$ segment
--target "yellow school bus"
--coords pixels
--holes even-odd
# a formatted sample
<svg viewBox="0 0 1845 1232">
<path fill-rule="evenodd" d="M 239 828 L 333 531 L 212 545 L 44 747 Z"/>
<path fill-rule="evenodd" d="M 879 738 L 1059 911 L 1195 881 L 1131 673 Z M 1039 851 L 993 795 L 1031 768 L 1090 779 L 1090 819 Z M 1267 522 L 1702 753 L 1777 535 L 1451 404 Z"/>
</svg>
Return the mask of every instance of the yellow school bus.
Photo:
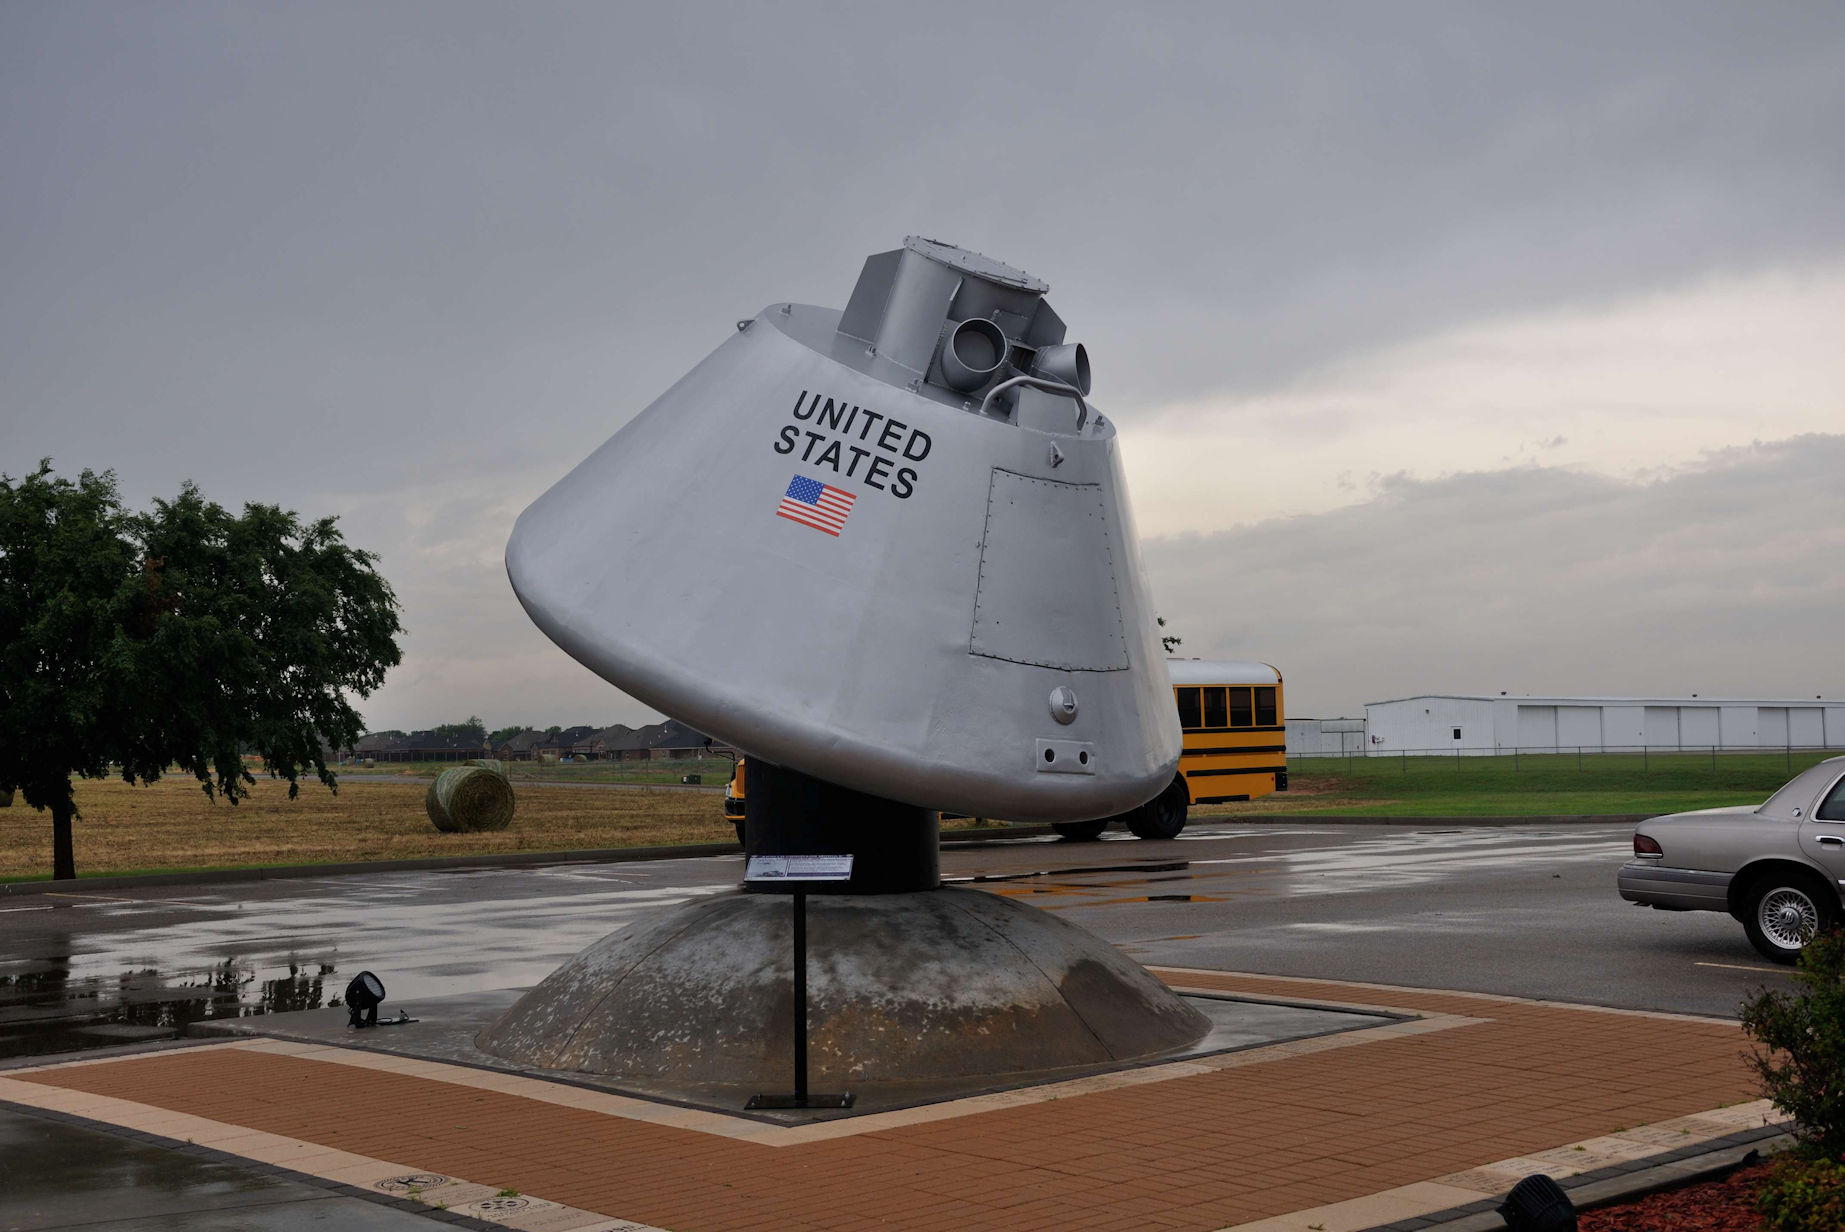
<svg viewBox="0 0 1845 1232">
<path fill-rule="evenodd" d="M 1188 803 L 1199 804 L 1252 800 L 1287 787 L 1287 776 L 1282 673 L 1266 663 L 1171 660 L 1168 665 L 1184 737 L 1180 771 L 1188 786 Z"/>
<path fill-rule="evenodd" d="M 1287 788 L 1282 676 L 1271 664 L 1172 658 L 1167 665 L 1184 738 L 1178 772 L 1169 787 L 1152 801 L 1117 817 L 1057 825 L 1053 828 L 1070 839 L 1097 838 L 1110 823 L 1118 821 L 1138 837 L 1156 839 L 1174 838 L 1184 827 L 1190 805 L 1248 801 Z"/>
</svg>

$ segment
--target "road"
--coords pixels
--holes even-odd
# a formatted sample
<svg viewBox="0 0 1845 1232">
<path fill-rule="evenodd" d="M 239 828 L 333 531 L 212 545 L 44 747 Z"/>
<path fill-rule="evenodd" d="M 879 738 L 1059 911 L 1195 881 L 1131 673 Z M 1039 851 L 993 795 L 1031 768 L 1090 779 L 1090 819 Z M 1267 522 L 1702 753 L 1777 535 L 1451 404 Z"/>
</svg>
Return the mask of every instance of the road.
<svg viewBox="0 0 1845 1232">
<path fill-rule="evenodd" d="M 1493 826 L 1402 831 L 1391 827 L 1225 829 L 1164 844 L 1129 843 L 1189 859 L 1189 868 L 1140 885 L 1032 896 L 1114 941 L 1142 962 L 1498 993 L 1617 1007 L 1734 1016 L 1741 997 L 1764 983 L 1785 987 L 1786 972 L 1759 957 L 1727 914 L 1658 912 L 1624 903 L 1614 889 L 1615 870 L 1631 854 L 1631 825 L 1538 828 Z M 1189 902 L 1154 897 L 1190 894 Z"/>
<path fill-rule="evenodd" d="M 1653 912 L 1622 903 L 1612 881 L 1629 848 L 1629 826 L 1411 828 L 1273 824 L 1205 827 L 1172 842 L 1012 840 L 944 851 L 943 874 L 1033 902 L 1113 940 L 1142 962 L 1500 993 L 1622 1007 L 1732 1016 L 1742 995 L 1763 983 L 1783 987 L 1786 975 L 1758 958 L 1728 916 Z M 375 970 L 388 986 L 387 1010 L 421 996 L 531 985 L 579 948 L 643 913 L 736 885 L 740 856 L 652 862 L 350 876 L 18 897 L 0 903 L 0 1059 L 170 1036 L 194 1019 L 325 1005 L 361 969 Z"/>
</svg>

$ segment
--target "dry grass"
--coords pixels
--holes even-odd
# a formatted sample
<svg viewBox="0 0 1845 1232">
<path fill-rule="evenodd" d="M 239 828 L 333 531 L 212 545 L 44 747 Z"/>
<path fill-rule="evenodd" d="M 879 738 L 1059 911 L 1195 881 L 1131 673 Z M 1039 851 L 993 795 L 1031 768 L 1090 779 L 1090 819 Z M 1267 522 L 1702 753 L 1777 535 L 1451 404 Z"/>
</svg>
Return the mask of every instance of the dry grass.
<svg viewBox="0 0 1845 1232">
<path fill-rule="evenodd" d="M 427 781 L 403 783 L 348 782 L 335 795 L 317 783 L 303 785 L 298 799 L 289 801 L 285 785 L 260 778 L 251 796 L 235 806 L 208 801 L 191 778 L 168 778 L 141 788 L 115 780 L 78 782 L 76 799 L 83 815 L 74 826 L 76 865 L 80 876 L 161 869 L 401 859 L 517 851 L 556 851 L 734 840 L 734 828 L 723 818 L 721 794 L 712 791 L 626 790 L 516 785 L 516 812 L 508 830 L 448 835 L 436 831 L 423 808 Z M 49 874 L 52 856 L 50 815 L 28 808 L 19 800 L 0 812 L 0 879 Z"/>
</svg>

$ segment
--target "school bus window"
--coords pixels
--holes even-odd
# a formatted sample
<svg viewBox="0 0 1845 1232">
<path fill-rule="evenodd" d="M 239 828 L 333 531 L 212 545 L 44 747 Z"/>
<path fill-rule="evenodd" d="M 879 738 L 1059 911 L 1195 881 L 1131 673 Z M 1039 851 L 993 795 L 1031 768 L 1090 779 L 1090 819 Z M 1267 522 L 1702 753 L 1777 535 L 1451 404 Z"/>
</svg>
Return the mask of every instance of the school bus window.
<svg viewBox="0 0 1845 1232">
<path fill-rule="evenodd" d="M 1203 713 L 1203 725 L 1207 728 L 1221 728 L 1227 726 L 1225 695 L 1225 689 L 1220 687 L 1206 687 L 1202 689 Z"/>
<path fill-rule="evenodd" d="M 1277 726 L 1276 688 L 1270 687 L 1256 687 L 1254 691 L 1255 703 L 1255 724 L 1259 726 Z"/>
<path fill-rule="evenodd" d="M 1247 687 L 1234 687 L 1229 689 L 1230 698 L 1229 709 L 1230 726 L 1241 727 L 1251 726 L 1252 722 L 1251 689 Z"/>
<path fill-rule="evenodd" d="M 1202 726 L 1199 689 L 1194 687 L 1190 688 L 1176 688 L 1178 711 L 1182 728 L 1193 729 Z"/>
</svg>

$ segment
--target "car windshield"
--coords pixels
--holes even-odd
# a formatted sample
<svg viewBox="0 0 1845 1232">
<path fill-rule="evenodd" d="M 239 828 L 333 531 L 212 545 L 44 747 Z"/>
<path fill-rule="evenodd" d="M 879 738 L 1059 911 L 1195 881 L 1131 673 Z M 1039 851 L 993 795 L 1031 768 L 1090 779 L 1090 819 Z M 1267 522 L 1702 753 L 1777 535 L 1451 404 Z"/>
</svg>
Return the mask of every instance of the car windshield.
<svg viewBox="0 0 1845 1232">
<path fill-rule="evenodd" d="M 1845 768 L 1845 760 L 1829 759 L 1810 768 L 1796 776 L 1774 794 L 1756 810 L 1757 815 L 1780 820 L 1797 820 L 1805 817 L 1819 791 Z"/>
</svg>

